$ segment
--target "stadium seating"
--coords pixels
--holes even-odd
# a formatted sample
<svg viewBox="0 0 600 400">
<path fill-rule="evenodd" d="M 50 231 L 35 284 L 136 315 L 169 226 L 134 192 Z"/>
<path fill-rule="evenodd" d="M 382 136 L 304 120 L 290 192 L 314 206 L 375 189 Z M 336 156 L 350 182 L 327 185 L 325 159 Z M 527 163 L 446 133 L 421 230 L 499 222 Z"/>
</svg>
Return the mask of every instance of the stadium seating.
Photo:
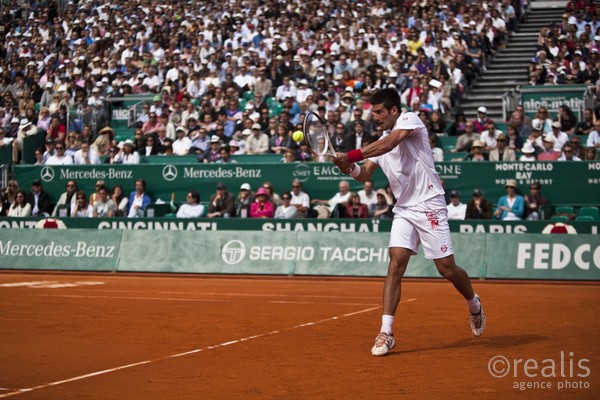
<svg viewBox="0 0 600 400">
<path fill-rule="evenodd" d="M 555 210 L 556 214 L 574 214 L 574 207 L 568 206 L 557 206 Z"/>
<path fill-rule="evenodd" d="M 590 217 L 592 221 L 600 221 L 600 212 L 597 207 L 581 207 L 580 211 L 579 209 L 578 217 Z"/>
</svg>

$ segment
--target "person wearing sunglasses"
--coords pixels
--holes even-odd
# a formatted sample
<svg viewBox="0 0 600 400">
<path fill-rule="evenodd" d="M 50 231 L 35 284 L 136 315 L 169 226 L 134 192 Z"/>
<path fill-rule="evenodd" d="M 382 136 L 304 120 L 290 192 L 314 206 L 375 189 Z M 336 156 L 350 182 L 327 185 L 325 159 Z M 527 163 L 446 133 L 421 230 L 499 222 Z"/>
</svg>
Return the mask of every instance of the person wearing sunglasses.
<svg viewBox="0 0 600 400">
<path fill-rule="evenodd" d="M 71 215 L 70 214 L 70 210 L 76 205 L 76 198 L 75 194 L 78 190 L 78 186 L 76 180 L 69 180 L 66 185 L 66 192 L 62 193 L 52 213 L 53 217 L 57 216 L 58 211 L 61 206 L 71 205 L 66 208 L 67 216 Z"/>
<path fill-rule="evenodd" d="M 55 144 L 55 154 L 49 157 L 45 165 L 73 165 L 73 159 L 65 153 L 66 148 L 65 143 L 61 141 L 57 141 Z"/>
<path fill-rule="evenodd" d="M 14 202 L 11 205 L 6 216 L 11 217 L 26 217 L 31 215 L 31 205 L 27 201 L 25 192 L 21 190 L 18 190 L 15 196 Z"/>
</svg>

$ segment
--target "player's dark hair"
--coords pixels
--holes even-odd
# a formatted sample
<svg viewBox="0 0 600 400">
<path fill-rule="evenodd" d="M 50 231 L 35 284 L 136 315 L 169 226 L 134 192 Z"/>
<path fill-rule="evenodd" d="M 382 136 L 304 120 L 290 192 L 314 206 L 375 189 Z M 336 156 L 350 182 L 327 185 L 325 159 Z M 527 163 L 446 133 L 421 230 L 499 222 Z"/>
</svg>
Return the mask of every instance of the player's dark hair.
<svg viewBox="0 0 600 400">
<path fill-rule="evenodd" d="M 370 101 L 372 105 L 383 104 L 384 108 L 389 111 L 394 107 L 396 107 L 400 113 L 401 107 L 401 102 L 400 97 L 396 89 L 390 88 L 386 88 L 377 91 L 372 95 Z"/>
</svg>

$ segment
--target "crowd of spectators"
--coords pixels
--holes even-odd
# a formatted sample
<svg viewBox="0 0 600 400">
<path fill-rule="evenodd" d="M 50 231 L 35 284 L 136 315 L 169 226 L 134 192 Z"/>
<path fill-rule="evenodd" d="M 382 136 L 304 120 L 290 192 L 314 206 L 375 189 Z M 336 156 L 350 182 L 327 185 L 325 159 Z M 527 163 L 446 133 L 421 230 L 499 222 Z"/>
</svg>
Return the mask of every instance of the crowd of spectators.
<svg viewBox="0 0 600 400">
<path fill-rule="evenodd" d="M 485 69 L 490 58 L 503 46 L 525 11 L 525 0 L 462 2 L 344 2 L 234 1 L 223 3 L 194 0 L 189 2 L 133 0 L 121 2 L 79 1 L 16 2 L 5 5 L 1 23 L 3 40 L 0 44 L 0 120 L 4 133 L 1 144 L 18 143 L 27 124 L 47 131 L 47 141 L 56 147 L 62 143 L 75 163 L 74 151 L 87 142 L 93 156 L 79 158 L 80 163 L 98 163 L 96 156 L 110 158 L 112 162 L 135 162 L 137 155 L 172 154 L 194 154 L 207 163 L 219 160 L 221 146 L 230 154 L 259 154 L 271 152 L 282 154 L 282 161 L 308 160 L 311 154 L 288 136 L 299 127 L 307 110 L 320 113 L 327 121 L 333 138 L 338 126 L 343 125 L 343 134 L 334 146 L 341 151 L 362 146 L 382 135 L 370 121 L 369 94 L 376 89 L 396 86 L 407 109 L 423 112 L 430 127 L 438 134 L 473 79 Z M 117 98 L 131 94 L 154 95 L 140 112 L 137 121 L 141 134 L 127 143 L 110 136 L 97 139 L 106 122 L 85 119 L 109 97 Z M 18 148 L 13 155 L 14 163 L 22 160 Z"/>
</svg>

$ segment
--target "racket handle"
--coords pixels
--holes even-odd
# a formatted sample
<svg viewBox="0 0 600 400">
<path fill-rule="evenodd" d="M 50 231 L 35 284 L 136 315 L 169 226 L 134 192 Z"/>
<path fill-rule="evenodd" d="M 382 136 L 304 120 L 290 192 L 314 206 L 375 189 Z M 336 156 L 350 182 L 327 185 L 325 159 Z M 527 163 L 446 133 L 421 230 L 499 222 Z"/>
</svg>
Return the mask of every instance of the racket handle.
<svg viewBox="0 0 600 400">
<path fill-rule="evenodd" d="M 361 161 L 364 159 L 361 149 L 356 149 L 347 153 L 348 158 L 348 162 L 351 163 Z"/>
</svg>

